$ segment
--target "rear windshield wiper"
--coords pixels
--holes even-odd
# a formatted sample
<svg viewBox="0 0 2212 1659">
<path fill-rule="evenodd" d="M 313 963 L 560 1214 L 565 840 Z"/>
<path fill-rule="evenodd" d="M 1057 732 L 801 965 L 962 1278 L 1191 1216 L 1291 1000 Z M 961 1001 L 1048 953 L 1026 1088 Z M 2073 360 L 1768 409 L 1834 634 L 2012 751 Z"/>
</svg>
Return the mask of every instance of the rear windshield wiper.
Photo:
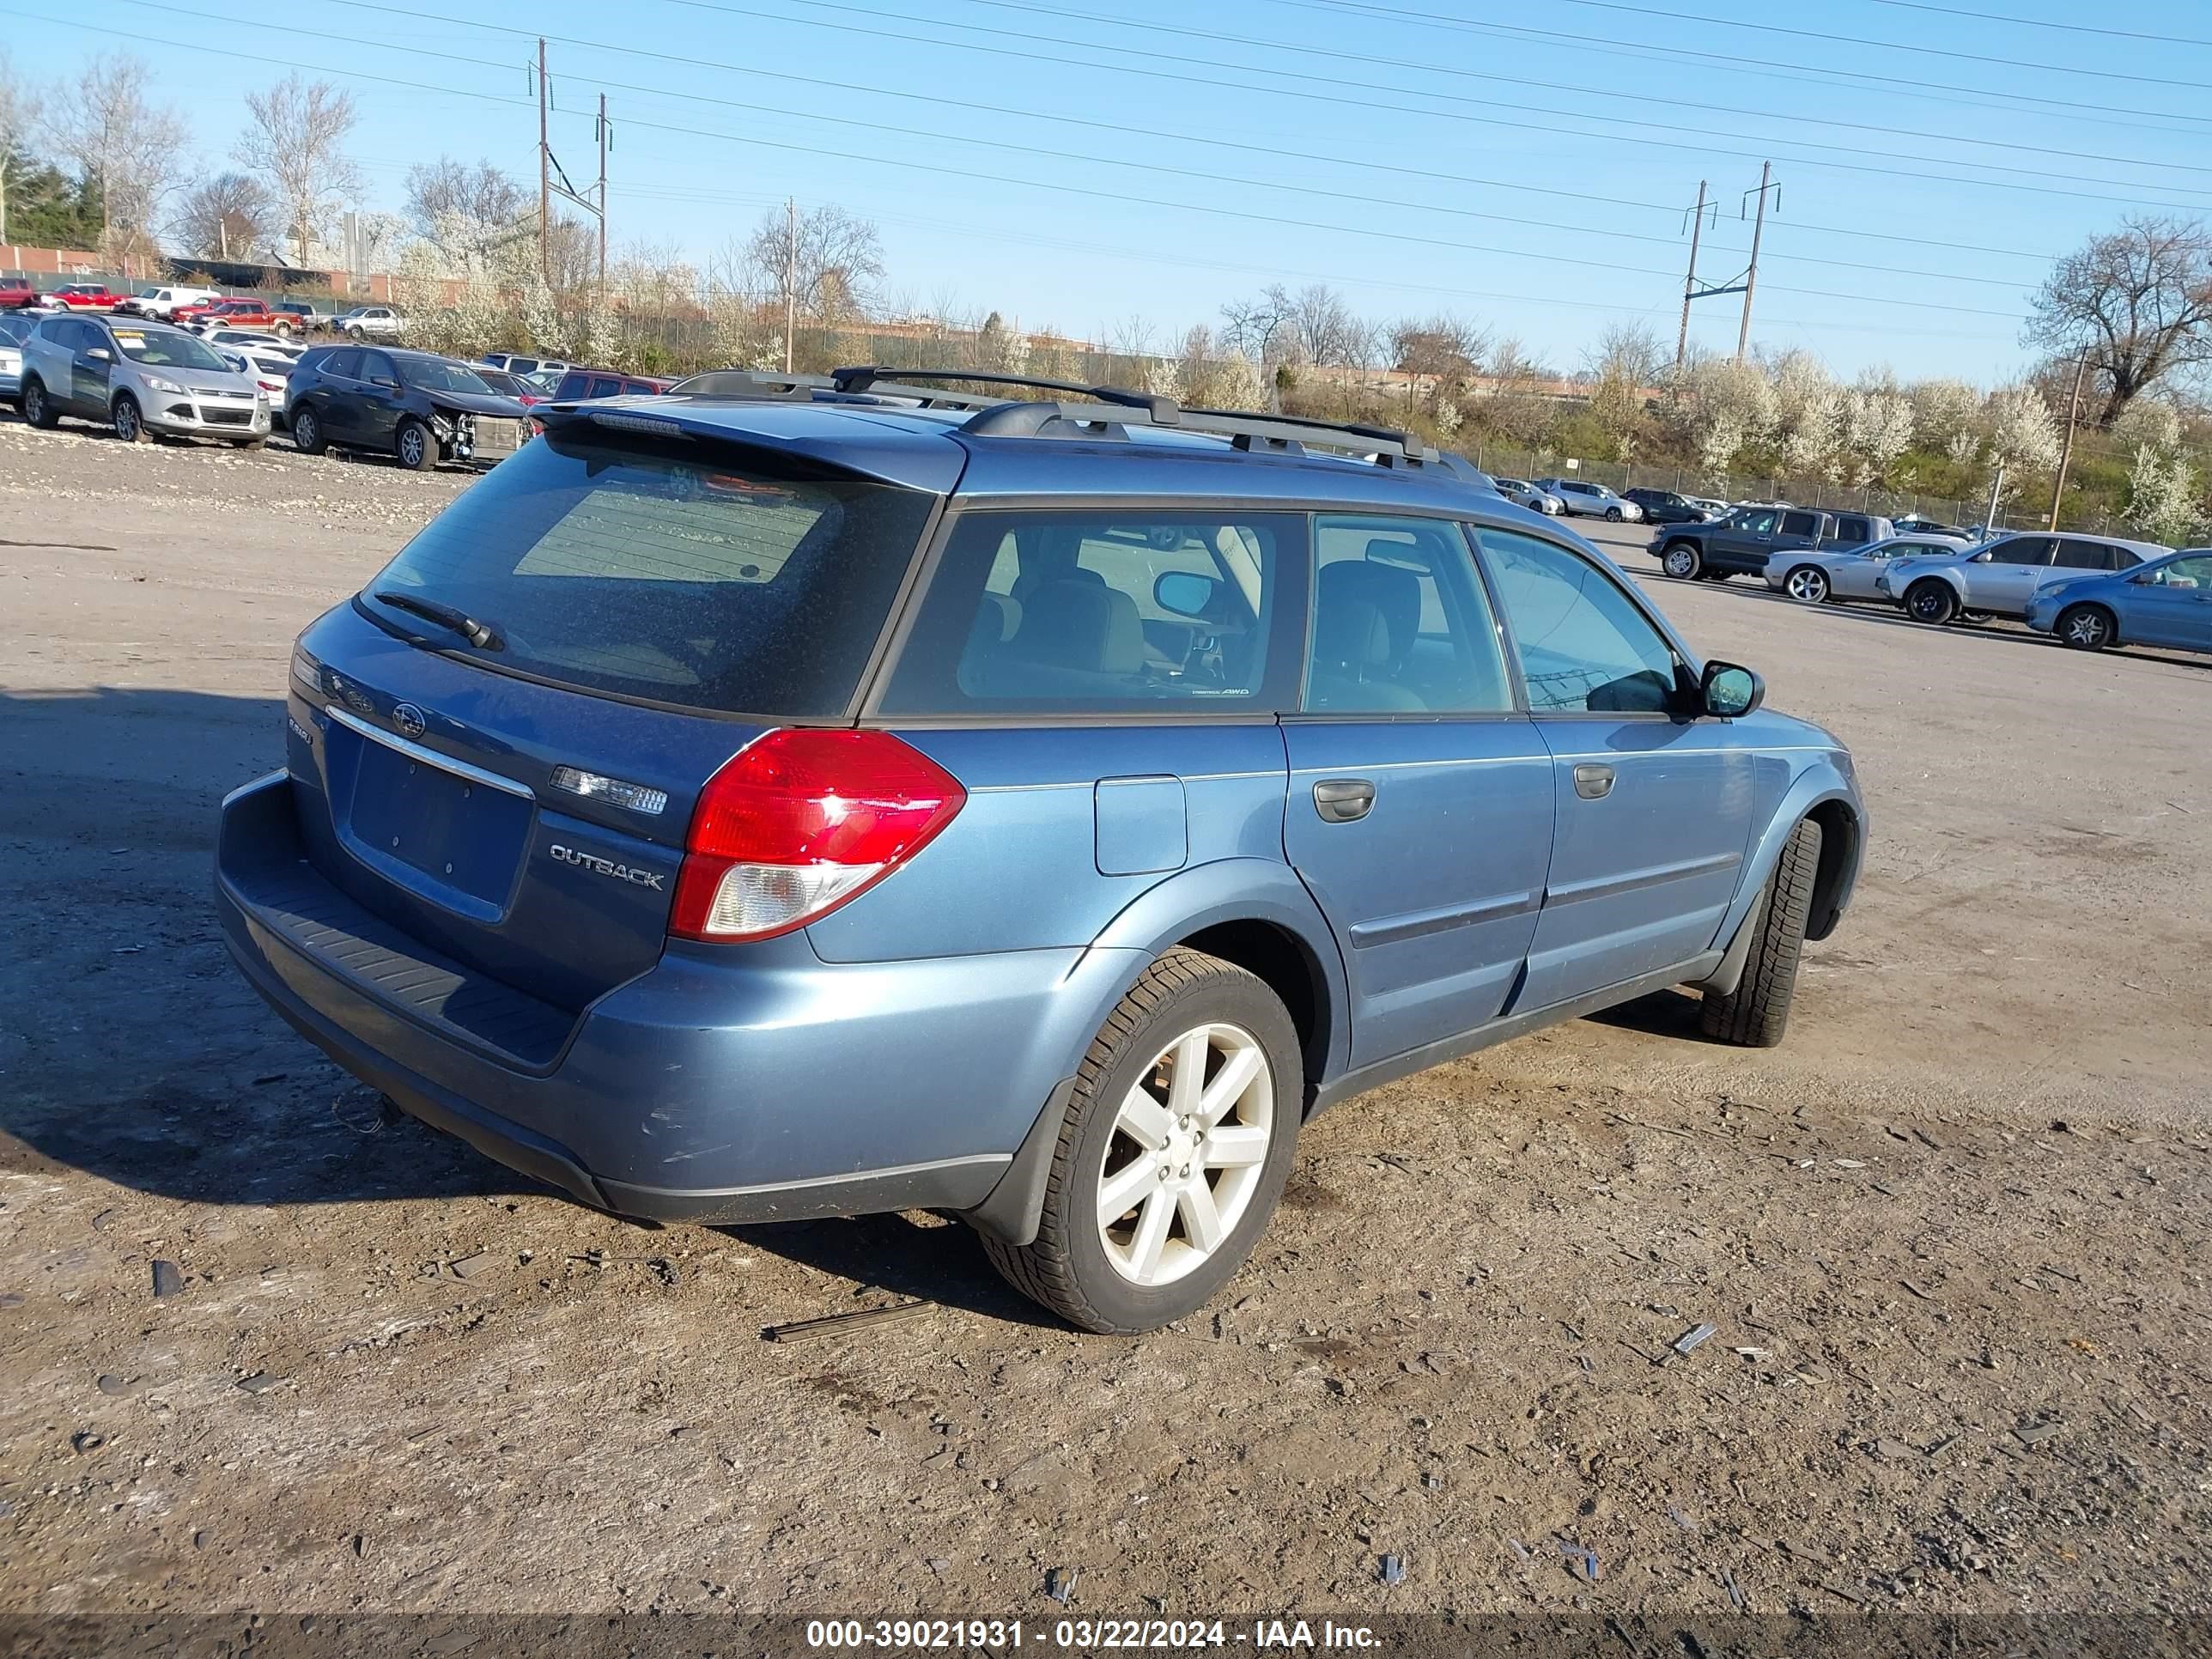
<svg viewBox="0 0 2212 1659">
<path fill-rule="evenodd" d="M 502 648 L 504 641 L 495 629 L 458 609 L 415 597 L 399 591 L 377 591 L 372 595 L 378 602 L 412 613 L 460 634 L 472 644 L 482 649 L 496 650 Z"/>
</svg>

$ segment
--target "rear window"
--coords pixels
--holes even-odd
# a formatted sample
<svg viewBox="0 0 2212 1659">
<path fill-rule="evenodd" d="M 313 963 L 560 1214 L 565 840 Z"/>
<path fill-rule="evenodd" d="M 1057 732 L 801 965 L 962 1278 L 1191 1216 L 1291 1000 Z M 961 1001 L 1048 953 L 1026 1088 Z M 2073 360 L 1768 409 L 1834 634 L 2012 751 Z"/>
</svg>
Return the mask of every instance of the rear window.
<svg viewBox="0 0 2212 1659">
<path fill-rule="evenodd" d="M 693 461 L 551 434 L 527 444 L 428 525 L 363 592 L 362 605 L 392 629 L 471 659 L 568 685 L 711 712 L 804 718 L 842 715 L 851 701 L 927 521 L 933 498 L 922 492 L 829 475 L 799 476 L 789 462 L 763 457 Z M 502 649 L 483 650 L 408 611 L 374 599 L 377 591 L 396 591 L 465 612 L 501 635 Z"/>
</svg>

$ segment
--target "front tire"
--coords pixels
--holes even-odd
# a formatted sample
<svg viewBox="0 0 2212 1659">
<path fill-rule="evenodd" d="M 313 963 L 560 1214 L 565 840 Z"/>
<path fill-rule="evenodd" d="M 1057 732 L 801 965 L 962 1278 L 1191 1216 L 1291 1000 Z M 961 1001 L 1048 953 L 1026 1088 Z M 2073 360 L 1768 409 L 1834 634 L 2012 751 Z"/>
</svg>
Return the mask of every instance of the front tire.
<svg viewBox="0 0 2212 1659">
<path fill-rule="evenodd" d="M 2117 626 L 2112 615 L 2100 605 L 2076 605 L 2062 612 L 2054 629 L 2055 636 L 2069 647 L 2088 651 L 2100 651 L 2110 647 L 2117 640 Z"/>
<path fill-rule="evenodd" d="M 290 413 L 289 421 L 293 443 L 301 453 L 312 456 L 322 455 L 327 446 L 327 439 L 317 412 L 310 404 Z"/>
<path fill-rule="evenodd" d="M 1763 912 L 1753 924 L 1758 928 L 1735 990 L 1726 994 L 1705 993 L 1701 1011 L 1701 1026 L 1707 1036 L 1726 1042 L 1751 1047 L 1775 1047 L 1784 1035 L 1819 867 L 1823 831 L 1818 823 L 1808 818 L 1795 826 L 1763 898 Z"/>
<path fill-rule="evenodd" d="M 1625 515 L 1620 507 L 1610 507 L 1606 510 L 1604 516 L 1607 522 L 1618 524 L 1625 521 Z"/>
<path fill-rule="evenodd" d="M 29 426 L 40 429 L 52 429 L 58 423 L 58 413 L 41 381 L 31 378 L 23 383 L 19 404 L 23 418 Z"/>
<path fill-rule="evenodd" d="M 1818 605 L 1826 603 L 1830 596 L 1830 583 L 1826 573 L 1816 566 L 1805 565 L 1793 568 L 1785 575 L 1784 590 L 1793 599 L 1805 604 Z"/>
<path fill-rule="evenodd" d="M 1674 542 L 1662 549 L 1661 563 L 1664 574 L 1678 580 L 1695 580 L 1703 569 L 1703 556 L 1694 544 L 1687 542 Z"/>
<path fill-rule="evenodd" d="M 432 467 L 437 457 L 437 447 L 428 428 L 420 422 L 409 418 L 401 422 L 396 430 L 394 453 L 399 465 L 406 470 L 419 471 Z"/>
<path fill-rule="evenodd" d="M 1939 580 L 1929 578 L 1913 584 L 1905 595 L 1905 608 L 1911 618 L 1926 624 L 1940 626 L 1950 623 L 1958 613 L 1959 605 L 1956 595 L 1948 584 Z"/>
<path fill-rule="evenodd" d="M 1128 1334 L 1154 1329 L 1200 1309 L 1242 1266 L 1270 1218 L 1289 1173 L 1304 1095 L 1297 1032 L 1281 1001 L 1256 976 L 1218 958 L 1179 948 L 1157 960 L 1112 1012 L 1084 1058 L 1060 1127 L 1036 1240 L 1021 1247 L 984 1235 L 987 1255 L 1012 1286 L 1081 1328 Z"/>
<path fill-rule="evenodd" d="M 126 392 L 118 394 L 113 402 L 111 413 L 112 428 L 116 438 L 127 444 L 143 443 L 149 441 L 149 435 L 136 398 Z"/>
</svg>

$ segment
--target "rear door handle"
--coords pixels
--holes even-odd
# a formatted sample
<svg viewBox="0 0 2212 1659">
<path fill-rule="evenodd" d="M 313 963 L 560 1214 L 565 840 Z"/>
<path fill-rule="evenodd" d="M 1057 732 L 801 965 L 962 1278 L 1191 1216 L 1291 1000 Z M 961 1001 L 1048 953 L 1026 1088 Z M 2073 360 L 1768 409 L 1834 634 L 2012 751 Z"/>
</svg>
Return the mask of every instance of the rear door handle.
<svg viewBox="0 0 2212 1659">
<path fill-rule="evenodd" d="M 1348 823 L 1364 818 L 1372 808 L 1376 788 L 1370 781 L 1353 779 L 1335 779 L 1319 781 L 1313 786 L 1313 799 L 1319 817 L 1327 823 Z"/>
<path fill-rule="evenodd" d="M 1614 783 L 1615 773 L 1612 766 L 1601 763 L 1582 763 L 1574 766 L 1572 775 L 1577 793 L 1582 799 L 1594 800 L 1602 799 L 1608 795 Z"/>
</svg>

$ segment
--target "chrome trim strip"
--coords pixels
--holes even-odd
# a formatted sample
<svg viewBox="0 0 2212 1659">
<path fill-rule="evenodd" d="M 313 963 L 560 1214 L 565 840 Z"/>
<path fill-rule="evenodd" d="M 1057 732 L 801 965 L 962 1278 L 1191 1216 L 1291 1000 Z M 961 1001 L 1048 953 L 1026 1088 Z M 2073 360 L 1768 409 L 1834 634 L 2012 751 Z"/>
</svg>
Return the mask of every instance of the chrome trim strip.
<svg viewBox="0 0 2212 1659">
<path fill-rule="evenodd" d="M 1012 1153 L 969 1155 L 894 1166 L 884 1166 L 780 1182 L 730 1188 L 639 1188 L 663 1199 L 693 1200 L 734 1199 L 775 1194 L 880 1179 L 891 1179 L 969 1167 L 1007 1165 L 1012 1162 Z"/>
<path fill-rule="evenodd" d="M 1724 853 L 1675 864 L 1652 867 L 1620 875 L 1547 889 L 1545 899 L 1547 906 L 1610 897 L 1677 880 L 1733 868 L 1742 863 L 1740 853 Z"/>
<path fill-rule="evenodd" d="M 325 705 L 325 714 L 362 736 L 380 744 L 411 759 L 443 770 L 450 774 L 535 802 L 538 797 L 528 786 L 434 750 L 379 728 L 331 705 Z"/>
</svg>

